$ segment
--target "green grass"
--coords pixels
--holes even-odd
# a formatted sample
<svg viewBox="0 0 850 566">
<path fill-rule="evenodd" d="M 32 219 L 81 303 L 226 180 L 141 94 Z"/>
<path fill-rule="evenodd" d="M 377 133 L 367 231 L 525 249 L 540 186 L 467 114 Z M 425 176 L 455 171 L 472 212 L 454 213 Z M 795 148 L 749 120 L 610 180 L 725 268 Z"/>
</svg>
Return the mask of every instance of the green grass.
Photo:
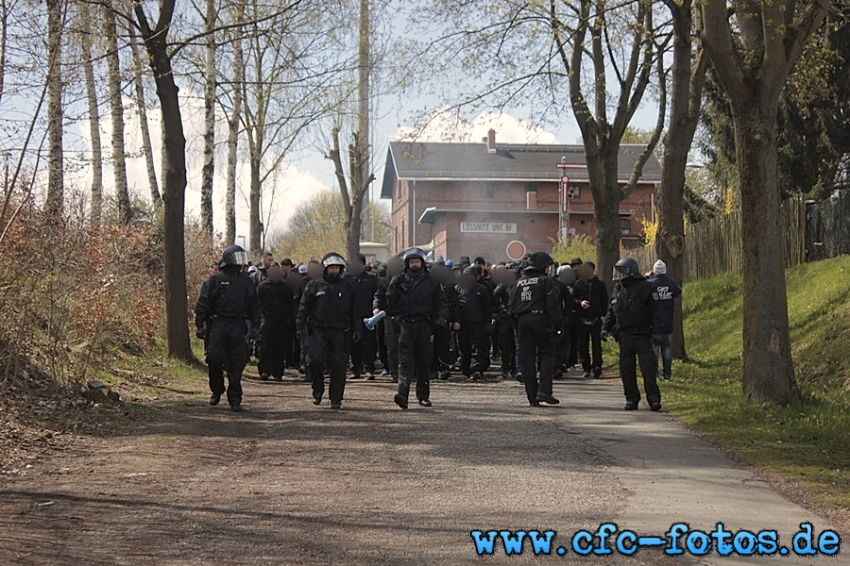
<svg viewBox="0 0 850 566">
<path fill-rule="evenodd" d="M 801 394 L 800 399 L 786 406 L 745 402 L 742 389 L 741 276 L 723 276 L 686 285 L 683 297 L 686 343 L 691 363 L 674 363 L 674 382 L 662 384 L 665 408 L 690 425 L 730 448 L 748 463 L 793 477 L 806 487 L 812 501 L 850 508 L 850 256 L 798 266 L 787 271 L 788 303 L 796 375 Z"/>
</svg>

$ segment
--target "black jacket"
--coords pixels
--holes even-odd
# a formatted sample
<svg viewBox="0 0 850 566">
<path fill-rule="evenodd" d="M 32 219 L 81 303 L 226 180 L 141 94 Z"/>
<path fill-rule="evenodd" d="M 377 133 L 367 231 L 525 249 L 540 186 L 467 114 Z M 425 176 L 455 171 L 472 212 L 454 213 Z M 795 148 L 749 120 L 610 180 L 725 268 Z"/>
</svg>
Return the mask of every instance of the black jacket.
<svg viewBox="0 0 850 566">
<path fill-rule="evenodd" d="M 302 331 L 309 326 L 319 328 L 350 329 L 354 332 L 361 332 L 362 321 L 358 316 L 355 303 L 355 291 L 350 282 L 343 278 L 331 282 L 322 277 L 310 281 L 304 289 L 296 320 L 296 331 Z"/>
<path fill-rule="evenodd" d="M 343 277 L 350 282 L 354 288 L 355 292 L 355 303 L 358 316 L 363 317 L 368 317 L 372 316 L 373 304 L 378 287 L 378 278 L 365 271 L 358 276 L 347 274 Z"/>
<path fill-rule="evenodd" d="M 510 303 L 510 312 L 514 318 L 528 313 L 545 315 L 554 329 L 560 329 L 564 326 L 561 311 L 560 294 L 554 280 L 546 275 L 541 271 L 534 269 L 524 270 L 522 277 L 518 280 L 512 289 Z"/>
<path fill-rule="evenodd" d="M 259 300 L 262 316 L 262 321 L 264 325 L 272 324 L 277 325 L 285 325 L 290 322 L 294 315 L 294 298 L 292 290 L 285 281 L 274 283 L 267 279 L 257 286 L 257 295 Z"/>
<path fill-rule="evenodd" d="M 574 283 L 575 299 L 577 306 L 577 313 L 579 317 L 584 318 L 596 319 L 606 315 L 609 303 L 609 298 L 606 286 L 598 277 L 594 276 L 591 280 L 587 281 L 579 279 Z M 586 299 L 590 304 L 590 309 L 582 309 L 580 303 Z"/>
<path fill-rule="evenodd" d="M 645 279 L 634 279 L 630 278 L 624 280 L 616 285 L 613 291 L 603 330 L 610 332 L 617 330 L 624 332 L 650 336 L 659 325 L 661 309 L 656 298 L 656 289 L 654 285 Z"/>
<path fill-rule="evenodd" d="M 449 313 L 446 295 L 441 284 L 431 277 L 429 273 L 423 272 L 416 277 L 406 270 L 402 275 L 393 277 L 387 288 L 386 295 L 386 300 L 392 315 L 402 319 L 417 320 L 427 320 L 433 323 L 440 319 L 448 321 Z"/>
<path fill-rule="evenodd" d="M 454 289 L 457 294 L 460 313 L 460 317 L 458 321 L 462 324 L 486 324 L 490 322 L 493 312 L 493 302 L 491 292 L 482 283 L 476 283 L 472 289 L 466 289 L 459 285 L 455 285 Z"/>
<path fill-rule="evenodd" d="M 675 281 L 663 273 L 662 275 L 655 275 L 649 280 L 655 287 L 660 310 L 659 321 L 659 326 L 654 331 L 659 334 L 672 334 L 674 329 L 674 300 L 681 295 L 681 289 Z"/>
<path fill-rule="evenodd" d="M 197 328 L 203 328 L 206 323 L 217 317 L 232 319 L 250 320 L 255 328 L 260 325 L 260 310 L 256 292 L 256 288 L 250 276 L 244 273 L 230 269 L 224 269 L 211 276 L 203 283 L 199 297 L 195 306 L 195 323 Z"/>
</svg>

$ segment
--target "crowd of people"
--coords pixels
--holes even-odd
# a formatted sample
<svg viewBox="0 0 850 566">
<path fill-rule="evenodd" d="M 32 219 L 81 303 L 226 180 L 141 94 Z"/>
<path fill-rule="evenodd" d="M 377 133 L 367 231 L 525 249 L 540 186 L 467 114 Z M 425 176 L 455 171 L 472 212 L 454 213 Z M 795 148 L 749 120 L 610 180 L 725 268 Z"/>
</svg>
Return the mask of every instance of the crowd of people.
<svg viewBox="0 0 850 566">
<path fill-rule="evenodd" d="M 241 376 L 252 354 L 257 357 L 260 379 L 281 381 L 287 368 L 311 383 L 313 404 L 323 403 L 326 377 L 331 408 L 341 409 L 347 379 L 374 380 L 379 371 L 398 385 L 394 401 L 401 409 L 408 409 L 411 383 L 419 406 L 431 407 L 430 381 L 459 375 L 471 381 L 481 380 L 494 362 L 500 365 L 501 378 L 523 381 L 530 406 L 560 403 L 553 393 L 553 382 L 573 367 L 580 367 L 586 379 L 603 376 L 602 342 L 612 336 L 620 345 L 619 369 L 628 410 L 637 410 L 641 395 L 637 382 L 637 367 L 641 369 L 647 403 L 653 411 L 661 410 L 661 396 L 657 381 L 660 365 L 664 380 L 671 379 L 674 300 L 682 293 L 680 287 L 666 275 L 666 267 L 660 259 L 649 274 L 641 274 L 635 259 L 625 258 L 616 263 L 611 297 L 592 262 L 576 258 L 559 266 L 545 251 L 528 255 L 522 261 L 491 264 L 482 257 L 435 261 L 419 248 L 412 248 L 382 264 L 358 255 L 348 260 L 332 251 L 319 260 L 296 264 L 287 257 L 278 263 L 270 252 L 263 255 L 259 263 L 252 266 L 244 249 L 234 245 L 226 248 L 214 274 L 204 282 L 194 311 L 198 337 L 204 340 L 211 392 L 210 405 L 217 405 L 225 393 L 233 411 L 242 410 Z"/>
</svg>

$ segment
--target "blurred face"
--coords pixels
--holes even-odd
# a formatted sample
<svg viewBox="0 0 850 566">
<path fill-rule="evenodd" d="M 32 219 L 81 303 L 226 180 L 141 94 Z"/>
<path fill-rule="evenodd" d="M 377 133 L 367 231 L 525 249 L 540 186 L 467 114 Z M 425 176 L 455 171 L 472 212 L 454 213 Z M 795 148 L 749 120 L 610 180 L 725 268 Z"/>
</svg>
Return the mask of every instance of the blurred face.
<svg viewBox="0 0 850 566">
<path fill-rule="evenodd" d="M 267 276 L 270 281 L 274 283 L 280 282 L 283 278 L 283 272 L 280 266 L 274 265 L 269 267 L 267 272 Z"/>
<path fill-rule="evenodd" d="M 476 283 L 476 278 L 474 274 L 468 273 L 470 274 L 464 274 L 459 277 L 458 284 L 463 288 L 469 290 L 473 289 Z"/>
<path fill-rule="evenodd" d="M 322 276 L 322 268 L 320 264 L 316 263 L 311 263 L 308 267 L 308 276 L 313 279 L 318 278 Z"/>
<path fill-rule="evenodd" d="M 348 269 L 349 273 L 357 276 L 362 274 L 365 270 L 365 265 L 358 260 L 354 260 L 349 263 Z"/>
<path fill-rule="evenodd" d="M 393 258 L 388 262 L 387 269 L 387 275 L 390 277 L 398 275 L 402 273 L 404 266 L 403 262 L 397 258 Z"/>
</svg>

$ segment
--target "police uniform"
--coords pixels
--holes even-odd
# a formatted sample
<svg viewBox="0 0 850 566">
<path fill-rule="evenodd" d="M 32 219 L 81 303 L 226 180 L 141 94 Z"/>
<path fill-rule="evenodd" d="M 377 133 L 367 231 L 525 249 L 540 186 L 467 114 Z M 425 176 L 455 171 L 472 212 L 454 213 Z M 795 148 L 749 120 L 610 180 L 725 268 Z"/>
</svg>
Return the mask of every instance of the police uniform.
<svg viewBox="0 0 850 566">
<path fill-rule="evenodd" d="M 360 342 L 362 322 L 357 319 L 354 289 L 350 282 L 342 278 L 342 272 L 337 276 L 330 276 L 327 269 L 334 264 L 343 269 L 345 265 L 344 259 L 337 254 L 327 254 L 323 260 L 324 276 L 310 281 L 304 289 L 296 321 L 296 329 L 300 333 L 309 335 L 309 350 L 307 356 L 313 387 L 313 404 L 320 404 L 325 390 L 323 373 L 326 368 L 330 376 L 330 388 L 329 395 L 332 408 L 339 409 L 343 399 L 349 347 L 349 340 Z"/>
<path fill-rule="evenodd" d="M 284 280 L 273 282 L 267 278 L 257 287 L 257 293 L 262 315 L 260 330 L 261 339 L 259 369 L 261 377 L 265 381 L 270 375 L 280 382 L 284 372 L 286 361 L 287 351 L 291 344 L 290 328 L 294 318 L 293 306 L 293 292 Z"/>
<path fill-rule="evenodd" d="M 205 339 L 210 388 L 212 392 L 209 403 L 216 406 L 225 391 L 233 411 L 240 411 L 242 399 L 241 377 L 248 358 L 248 349 L 246 341 L 246 321 L 250 322 L 255 334 L 260 324 L 260 311 L 255 285 L 250 276 L 242 272 L 242 267 L 247 264 L 247 253 L 239 245 L 225 248 L 219 272 L 204 282 L 195 309 L 195 320 L 198 336 Z M 228 376 L 228 387 L 224 383 L 224 372 L 226 368 Z"/>
<path fill-rule="evenodd" d="M 531 255 L 528 267 L 523 270 L 522 276 L 516 283 L 511 293 L 510 309 L 518 330 L 519 361 L 528 400 L 532 406 L 538 406 L 541 401 L 551 404 L 560 402 L 552 395 L 552 384 L 557 337 L 562 325 L 559 294 L 553 279 L 545 275 L 546 268 L 554 262 L 546 252 L 539 252 Z M 540 360 L 539 386 L 537 377 L 536 364 L 538 356 Z"/>
<path fill-rule="evenodd" d="M 620 348 L 619 369 L 624 388 L 627 410 L 637 410 L 641 395 L 637 384 L 636 361 L 637 356 L 643 378 L 647 402 L 653 411 L 661 410 L 661 396 L 657 381 L 657 361 L 652 345 L 653 327 L 658 325 L 659 313 L 656 291 L 656 287 L 641 275 L 636 261 L 630 258 L 623 258 L 615 264 L 615 272 L 621 277 L 612 293 L 610 304 L 602 332 L 603 340 L 611 333 L 618 339 Z"/>
<path fill-rule="evenodd" d="M 398 341 L 399 347 L 399 375 L 398 392 L 393 400 L 403 409 L 407 408 L 411 380 L 416 377 L 416 394 L 421 406 L 431 406 L 430 395 L 429 369 L 432 362 L 433 350 L 433 339 L 436 327 L 448 325 L 448 308 L 445 294 L 439 282 L 431 278 L 425 267 L 426 254 L 417 248 L 412 248 L 404 254 L 405 269 L 402 275 L 393 277 L 388 287 L 386 300 L 399 325 Z M 422 266 L 418 269 L 411 269 L 410 264 L 413 259 L 420 259 Z"/>
</svg>

